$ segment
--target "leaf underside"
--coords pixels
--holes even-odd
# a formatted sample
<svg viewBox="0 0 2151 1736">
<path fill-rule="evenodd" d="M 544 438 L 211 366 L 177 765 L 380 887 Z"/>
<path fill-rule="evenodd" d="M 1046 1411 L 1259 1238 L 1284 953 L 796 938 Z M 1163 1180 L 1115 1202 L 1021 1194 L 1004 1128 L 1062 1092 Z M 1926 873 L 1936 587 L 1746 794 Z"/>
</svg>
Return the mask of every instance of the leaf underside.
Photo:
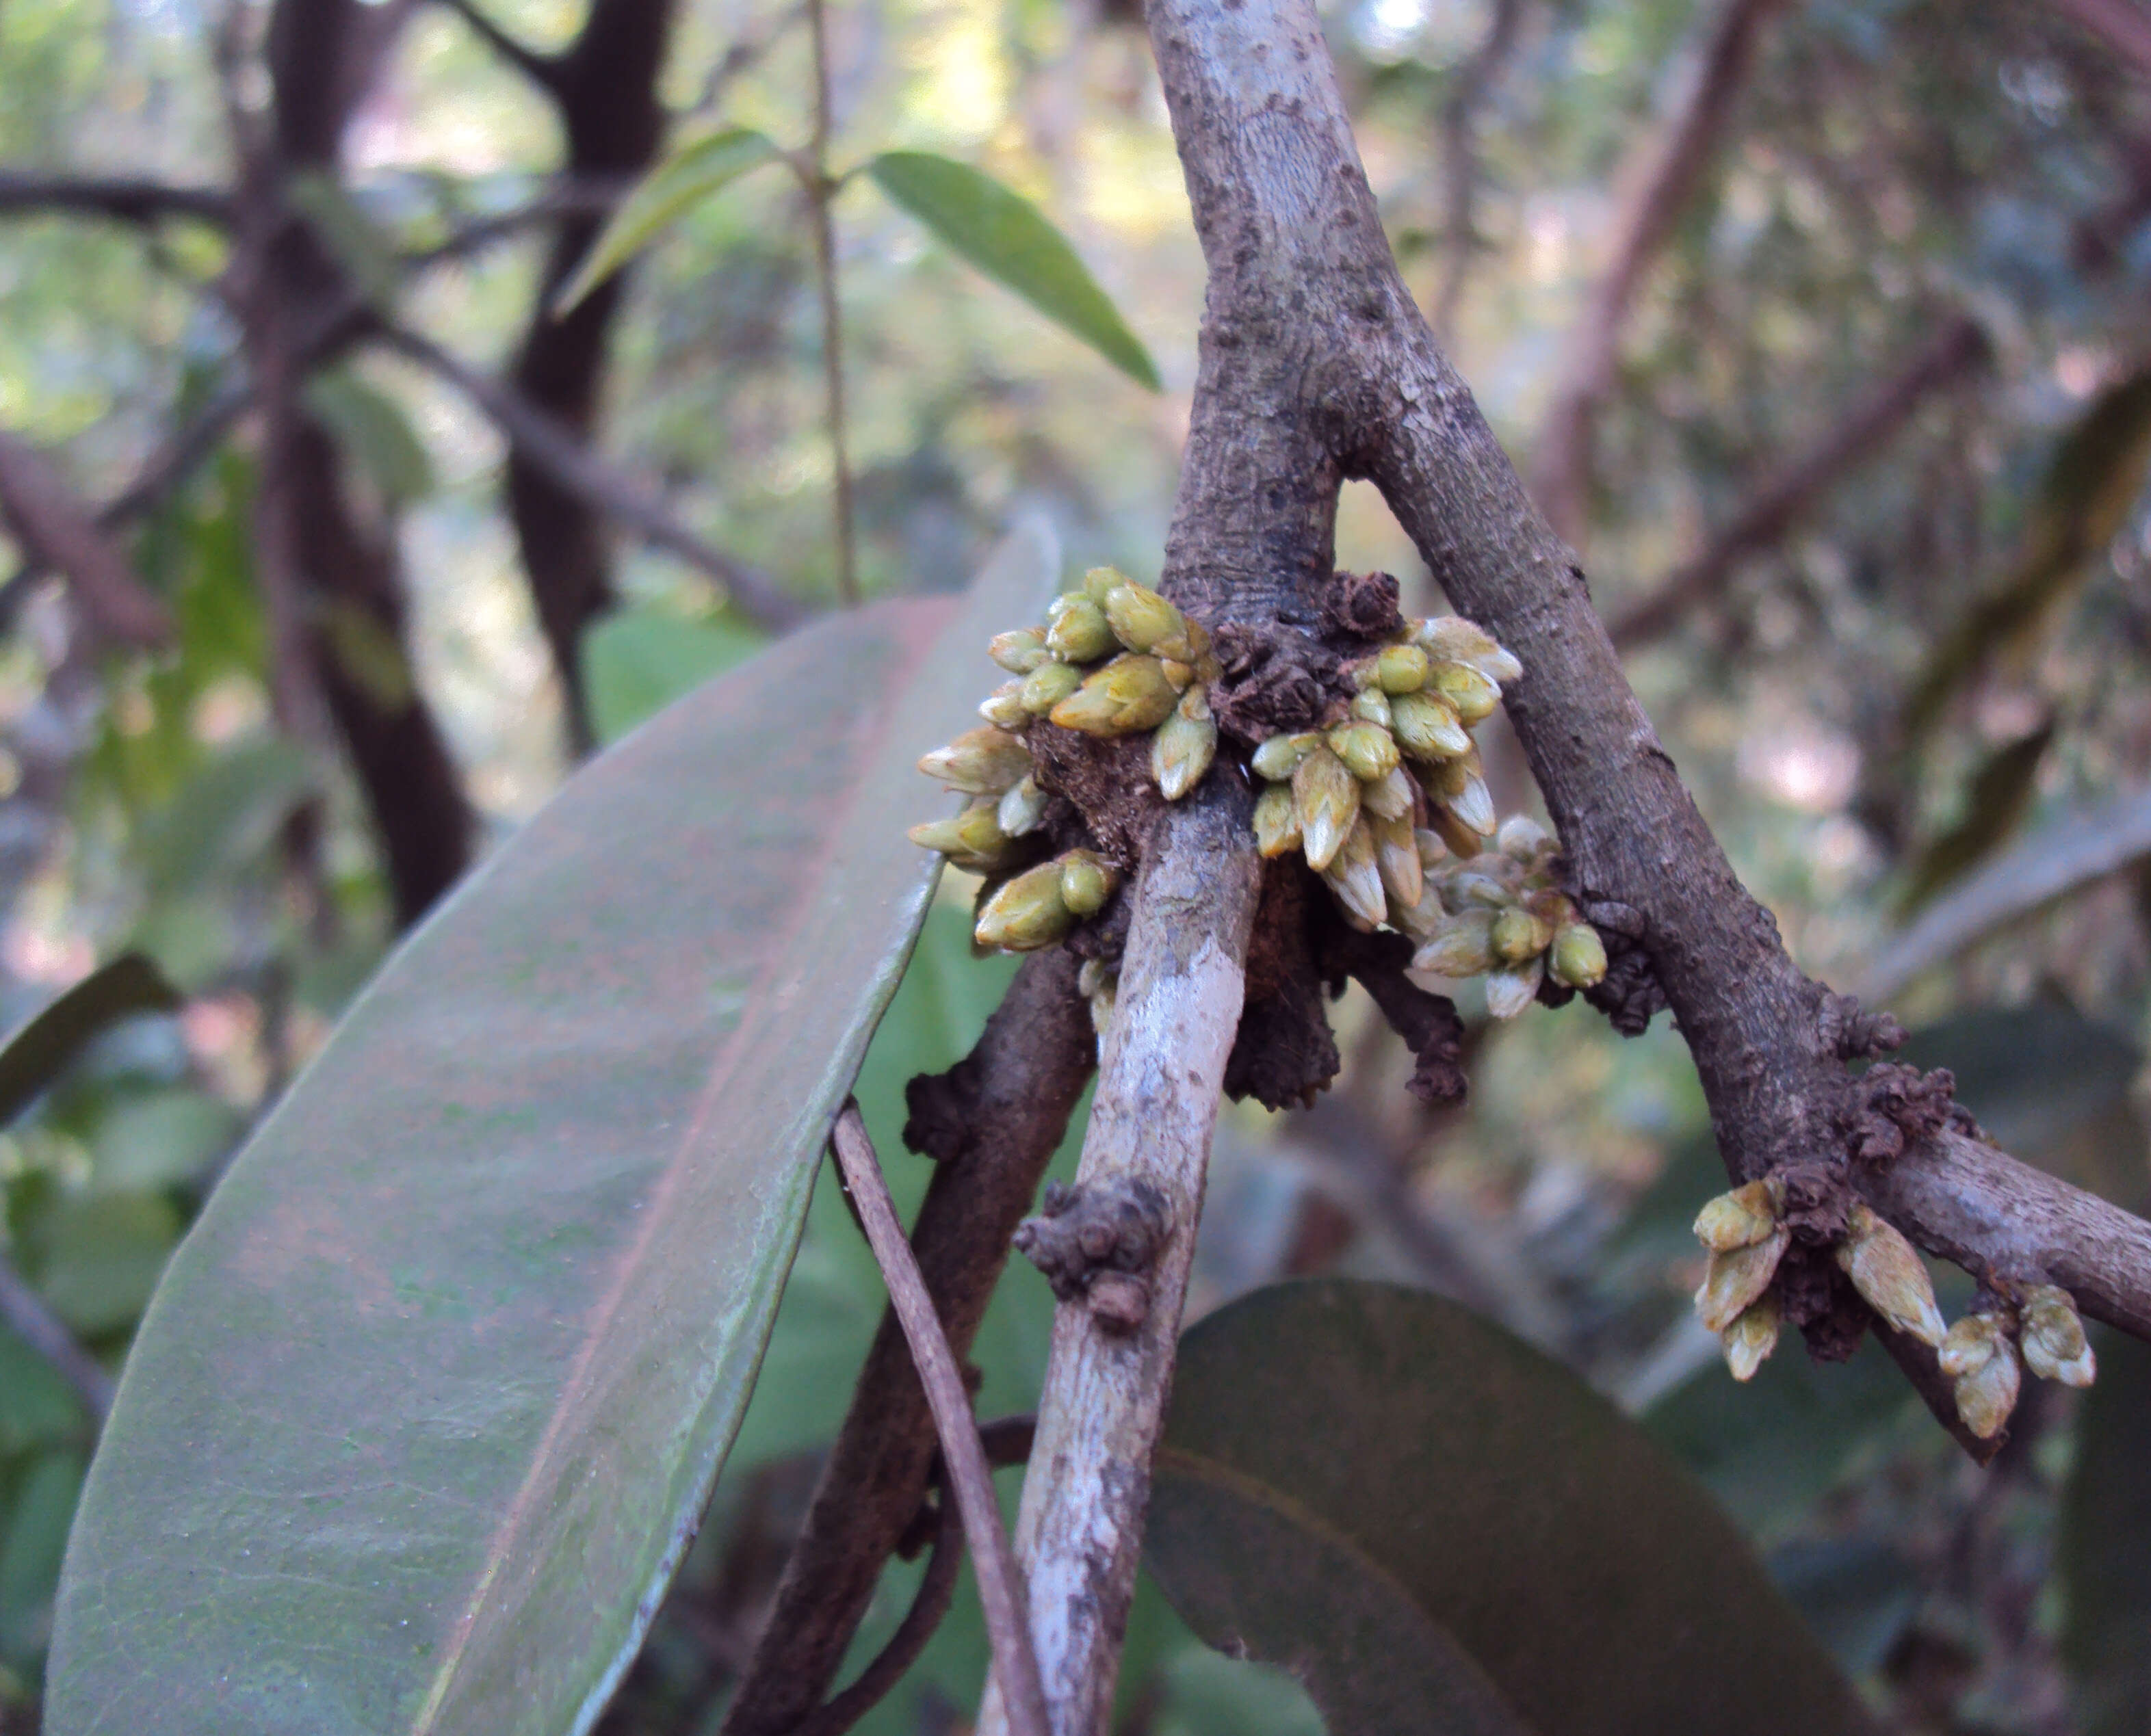
<svg viewBox="0 0 2151 1736">
<path fill-rule="evenodd" d="M 220 1187 L 149 1308 L 85 1491 L 60 1591 L 46 1716 L 50 1736 L 465 1732 L 504 1736 L 587 1728 L 637 1646 L 709 1491 L 750 1391 L 828 1129 L 905 962 L 939 867 L 903 831 L 937 802 L 911 762 L 965 725 L 985 637 L 1040 605 L 1058 561 L 1042 531 L 1013 537 L 967 600 L 896 603 L 823 621 L 678 703 L 585 768 L 398 951 Z"/>
</svg>

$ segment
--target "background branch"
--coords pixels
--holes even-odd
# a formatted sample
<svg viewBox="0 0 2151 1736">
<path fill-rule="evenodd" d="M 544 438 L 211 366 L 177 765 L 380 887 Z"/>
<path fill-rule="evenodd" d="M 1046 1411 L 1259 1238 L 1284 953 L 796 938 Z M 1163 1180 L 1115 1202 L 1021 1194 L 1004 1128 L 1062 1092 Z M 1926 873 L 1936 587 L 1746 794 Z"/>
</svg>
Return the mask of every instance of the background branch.
<svg viewBox="0 0 2151 1736">
<path fill-rule="evenodd" d="M 0 512 L 24 549 L 29 564 L 48 565 L 64 574 L 87 621 L 101 637 L 125 645 L 153 646 L 167 641 L 172 631 L 171 615 L 161 600 L 145 587 L 99 525 L 40 453 L 8 433 L 0 432 Z"/>
<path fill-rule="evenodd" d="M 1486 36 L 1471 57 L 1457 72 L 1454 88 L 1440 108 L 1440 124 L 1445 266 L 1430 319 L 1443 343 L 1450 342 L 1469 276 L 1480 251 L 1475 211 L 1481 167 L 1476 149 L 1476 120 L 1500 83 L 1521 37 L 1527 0 L 1494 0 Z"/>
<path fill-rule="evenodd" d="M 0 170 L 0 213 L 28 215 L 53 212 L 99 215 L 134 224 L 150 224 L 171 217 L 186 217 L 229 228 L 234 220 L 230 196 L 222 190 L 172 185 L 146 177 L 108 177 L 47 175 Z"/>
<path fill-rule="evenodd" d="M 0 1252 L 0 1321 L 59 1373 L 83 1403 L 94 1424 L 101 1425 L 109 1410 L 115 1383 L 104 1369 L 75 1339 L 68 1328 Z"/>
<path fill-rule="evenodd" d="M 493 52 L 543 89 L 557 94 L 561 73 L 560 60 L 539 53 L 509 34 L 488 15 L 474 0 L 436 0 L 439 5 L 462 20 Z"/>
</svg>

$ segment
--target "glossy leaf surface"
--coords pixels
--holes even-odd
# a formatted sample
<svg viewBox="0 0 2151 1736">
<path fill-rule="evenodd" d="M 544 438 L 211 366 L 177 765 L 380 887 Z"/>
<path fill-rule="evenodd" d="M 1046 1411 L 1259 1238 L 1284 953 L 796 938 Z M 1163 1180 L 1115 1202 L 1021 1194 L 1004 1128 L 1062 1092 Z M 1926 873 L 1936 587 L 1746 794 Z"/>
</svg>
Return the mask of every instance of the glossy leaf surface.
<svg viewBox="0 0 2151 1736">
<path fill-rule="evenodd" d="M 824 621 L 674 706 L 587 767 L 392 958 L 225 1181 L 177 1256 L 142 1326 L 68 1549 L 50 1678 L 50 1736 L 103 1732 L 549 1733 L 587 1728 L 640 1639 L 739 1424 L 829 1127 L 922 919 L 936 863 L 904 838 L 904 824 L 940 802 L 911 762 L 964 726 L 984 676 L 980 650 L 993 628 L 1035 612 L 1053 576 L 1052 551 L 1037 533 L 1014 539 L 964 603 L 900 603 Z"/>
<path fill-rule="evenodd" d="M 1151 357 L 1068 241 L 1035 205 L 995 180 L 968 164 L 931 153 L 903 151 L 878 154 L 867 170 L 884 193 L 970 264 L 1005 286 L 1143 386 L 1156 391 L 1162 384 Z"/>
<path fill-rule="evenodd" d="M 1283 1663 L 1305 1680 L 1334 1736 L 1387 1736 L 1402 1729 L 1536 1730 L 1545 1736 L 1651 1730 L 1789 1736 L 1868 1729 L 1859 1703 L 1733 1526 L 1690 1477 L 1636 1426 L 1567 1371 L 1467 1310 L 1423 1291 L 1339 1280 L 1272 1288 L 1217 1311 L 1185 1335 L 1149 1525 L 1148 1564 L 1185 1618 L 1212 1644 Z"/>
</svg>

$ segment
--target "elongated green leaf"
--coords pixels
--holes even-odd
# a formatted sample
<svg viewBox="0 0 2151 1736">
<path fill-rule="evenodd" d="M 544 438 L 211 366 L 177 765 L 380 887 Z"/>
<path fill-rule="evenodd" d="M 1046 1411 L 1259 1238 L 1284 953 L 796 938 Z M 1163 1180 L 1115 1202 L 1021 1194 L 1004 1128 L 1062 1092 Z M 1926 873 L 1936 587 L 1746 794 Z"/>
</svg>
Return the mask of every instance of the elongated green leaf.
<svg viewBox="0 0 2151 1736">
<path fill-rule="evenodd" d="M 552 305 L 555 317 L 564 316 L 631 257 L 693 207 L 746 172 L 782 154 L 774 141 L 752 128 L 731 127 L 687 140 L 645 177 L 611 218 Z"/>
<path fill-rule="evenodd" d="M 2098 1379 L 2085 1398 L 2078 1424 L 2077 1460 L 2062 1499 L 2055 1565 L 2067 1605 L 2061 1642 L 2079 1728 L 2086 1736 L 2138 1736 L 2151 1725 L 2151 1345 L 2109 1333 L 2098 1339 Z"/>
<path fill-rule="evenodd" d="M 1363 1283 L 1322 1282 L 1259 1291 L 1206 1318 L 1185 1336 L 1147 1531 L 1150 1566 L 1183 1617 L 1212 1643 L 1285 1664 L 1306 1682 L 1334 1736 L 1394 1736 L 1398 1731 L 1533 1728 L 1541 1733 L 1681 1731 L 1684 1736 L 1819 1736 L 1870 1728 L 1857 1700 L 1732 1526 L 1693 1481 L 1635 1426 L 1567 1371 L 1461 1307 L 1423 1292 Z"/>
<path fill-rule="evenodd" d="M 970 165 L 934 154 L 907 151 L 881 154 L 868 164 L 868 173 L 885 194 L 973 266 L 1010 289 L 1143 386 L 1156 392 L 1162 385 L 1152 360 L 1065 238 L 1030 202 Z"/>
<path fill-rule="evenodd" d="M 93 972 L 25 1023 L 0 1046 L 0 1127 L 8 1124 L 97 1035 L 126 1018 L 146 1012 L 168 1011 L 178 1005 L 180 997 L 151 960 L 139 954 L 126 954 Z"/>
<path fill-rule="evenodd" d="M 307 380 L 302 393 L 307 410 L 328 427 L 390 504 L 399 506 L 423 499 L 435 489 L 435 477 L 429 453 L 399 402 L 347 367 L 320 372 Z"/>
<path fill-rule="evenodd" d="M 155 1728 L 163 1736 L 281 1731 L 532 1736 L 587 1728 L 636 1646 L 721 1465 L 752 1384 L 828 1129 L 913 942 L 937 868 L 903 837 L 905 822 L 939 805 L 911 762 L 965 725 L 989 630 L 1035 612 L 1056 564 L 1036 532 L 1013 539 L 964 604 L 899 603 L 826 620 L 679 703 L 590 765 L 394 956 L 219 1187 L 144 1317 L 69 1545 L 49 1678 L 49 1736 Z"/>
</svg>

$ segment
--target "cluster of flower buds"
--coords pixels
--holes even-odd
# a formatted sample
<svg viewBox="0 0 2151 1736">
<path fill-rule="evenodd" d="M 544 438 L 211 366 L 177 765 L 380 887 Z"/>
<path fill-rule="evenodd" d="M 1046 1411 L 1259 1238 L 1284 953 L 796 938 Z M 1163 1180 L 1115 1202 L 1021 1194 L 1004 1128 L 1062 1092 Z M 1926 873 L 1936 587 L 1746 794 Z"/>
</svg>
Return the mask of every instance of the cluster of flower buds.
<svg viewBox="0 0 2151 1736">
<path fill-rule="evenodd" d="M 2049 1284 L 2024 1289 L 2015 1321 L 1995 1308 L 1977 1311 L 1946 1329 L 1926 1266 L 1911 1241 L 1864 1204 L 1855 1203 L 1834 1258 L 1864 1299 L 1889 1326 L 1936 1349 L 1941 1369 L 1954 1380 L 1957 1411 L 1969 1430 L 1981 1440 L 1992 1438 L 2014 1409 L 2021 1379 L 2017 1339 L 2022 1336 L 2022 1362 L 2042 1377 L 2078 1387 L 2091 1384 L 2096 1364 L 2068 1293 Z M 1734 1379 L 1749 1380 L 1777 1344 L 1781 1317 L 1771 1283 L 1789 1242 L 1783 1184 L 1774 1176 L 1748 1183 L 1708 1201 L 1695 1221 L 1694 1232 L 1708 1253 L 1706 1274 L 1694 1299 L 1700 1319 L 1720 1338 Z"/>
<path fill-rule="evenodd" d="M 1512 1018 L 1531 1003 L 1546 979 L 1572 989 L 1588 989 L 1603 979 L 1608 964 L 1602 939 L 1556 884 L 1557 846 L 1551 836 L 1526 816 L 1513 816 L 1501 823 L 1493 851 L 1482 851 L 1430 871 L 1430 902 L 1407 914 L 1404 925 L 1422 941 L 1412 966 L 1424 974 L 1454 979 L 1485 974 L 1489 1011 L 1496 1018 Z"/>
</svg>

